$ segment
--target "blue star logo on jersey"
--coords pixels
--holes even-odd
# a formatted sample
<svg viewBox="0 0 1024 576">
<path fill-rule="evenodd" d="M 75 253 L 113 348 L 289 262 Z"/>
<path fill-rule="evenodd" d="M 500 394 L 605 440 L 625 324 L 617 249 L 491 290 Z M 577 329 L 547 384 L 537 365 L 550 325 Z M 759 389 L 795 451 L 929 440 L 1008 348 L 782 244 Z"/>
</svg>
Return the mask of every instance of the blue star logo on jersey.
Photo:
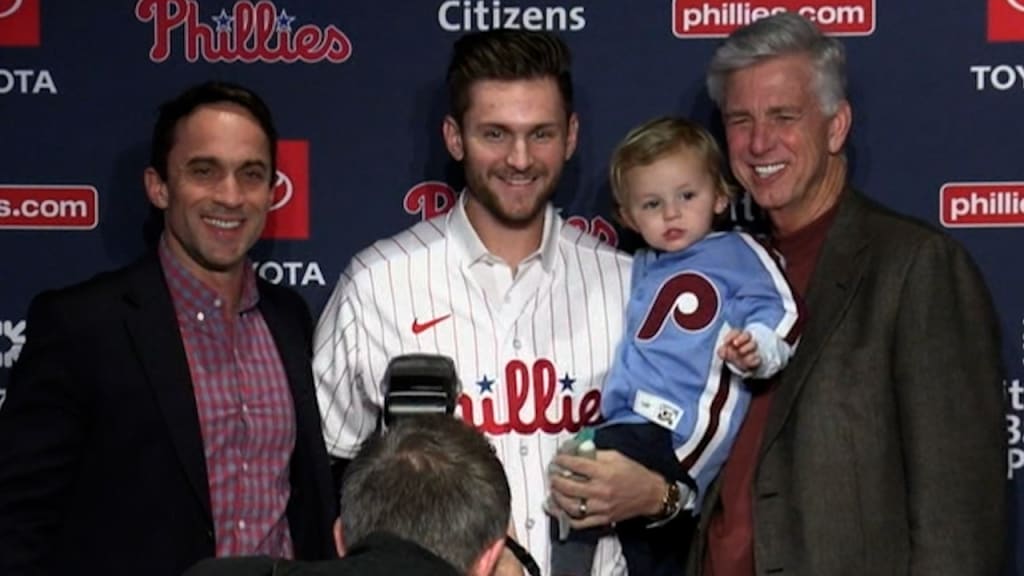
<svg viewBox="0 0 1024 576">
<path fill-rule="evenodd" d="M 277 19 L 276 23 L 278 32 L 292 32 L 292 24 L 296 19 L 296 17 L 287 15 L 286 10 L 282 9 Z"/>
<path fill-rule="evenodd" d="M 573 385 L 576 381 L 576 379 L 572 378 L 566 373 L 563 378 L 558 381 L 562 384 L 561 392 L 574 392 Z"/>
<path fill-rule="evenodd" d="M 488 379 L 485 374 L 482 379 L 476 383 L 480 389 L 480 393 L 490 392 L 493 393 L 492 387 L 495 381 Z"/>
<path fill-rule="evenodd" d="M 216 25 L 216 31 L 218 32 L 231 30 L 234 18 L 228 15 L 226 9 L 222 9 L 220 14 L 212 18 Z"/>
</svg>

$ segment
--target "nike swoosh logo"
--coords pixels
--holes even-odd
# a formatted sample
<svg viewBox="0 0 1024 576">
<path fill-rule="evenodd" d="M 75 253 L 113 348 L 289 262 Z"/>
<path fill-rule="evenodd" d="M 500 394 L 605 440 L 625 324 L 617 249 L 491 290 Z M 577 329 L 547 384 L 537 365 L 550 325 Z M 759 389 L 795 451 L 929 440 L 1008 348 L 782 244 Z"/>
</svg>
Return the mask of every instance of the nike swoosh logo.
<svg viewBox="0 0 1024 576">
<path fill-rule="evenodd" d="M 447 314 L 419 324 L 418 319 L 414 319 L 412 326 L 412 332 L 417 335 L 435 326 L 441 322 L 449 318 L 452 314 Z"/>
</svg>

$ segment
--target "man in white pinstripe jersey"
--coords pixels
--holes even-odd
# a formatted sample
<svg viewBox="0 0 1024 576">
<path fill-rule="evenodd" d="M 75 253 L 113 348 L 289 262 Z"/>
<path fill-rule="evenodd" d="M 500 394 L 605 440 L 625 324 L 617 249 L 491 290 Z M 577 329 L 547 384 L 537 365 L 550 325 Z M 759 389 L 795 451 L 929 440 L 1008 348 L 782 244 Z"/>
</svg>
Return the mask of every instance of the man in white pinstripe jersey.
<svg viewBox="0 0 1024 576">
<path fill-rule="evenodd" d="M 468 34 L 456 42 L 447 77 L 452 107 L 442 126 L 445 144 L 454 159 L 463 163 L 467 187 L 449 214 L 419 224 L 358 253 L 343 274 L 322 315 L 316 332 L 314 367 L 328 450 L 337 458 L 349 459 L 376 429 L 383 401 L 381 381 L 390 358 L 412 352 L 439 353 L 454 358 L 463 387 L 457 406 L 461 417 L 489 435 L 507 471 L 512 492 L 513 532 L 548 574 L 549 524 L 543 506 L 548 490 L 547 468 L 560 442 L 599 417 L 600 393 L 623 328 L 623 312 L 629 292 L 630 258 L 566 223 L 549 204 L 565 162 L 574 154 L 579 121 L 572 109 L 572 87 L 568 50 L 562 41 L 547 33 L 500 30 Z M 570 513 L 576 528 L 606 525 L 627 518 L 671 513 L 669 485 L 661 476 L 612 451 L 600 451 L 595 461 L 580 458 L 560 459 L 559 463 L 591 479 L 587 482 L 559 482 L 556 501 Z M 603 575 L 626 573 L 616 539 L 606 537 L 599 546 L 592 573 Z"/>
</svg>

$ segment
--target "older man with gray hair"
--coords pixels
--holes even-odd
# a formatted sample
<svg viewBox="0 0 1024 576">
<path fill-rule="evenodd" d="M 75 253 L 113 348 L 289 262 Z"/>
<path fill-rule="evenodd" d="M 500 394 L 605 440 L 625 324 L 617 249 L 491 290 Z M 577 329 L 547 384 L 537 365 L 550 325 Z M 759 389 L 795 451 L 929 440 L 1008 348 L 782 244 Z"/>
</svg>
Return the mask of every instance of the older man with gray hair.
<svg viewBox="0 0 1024 576">
<path fill-rule="evenodd" d="M 784 257 L 791 282 L 806 301 L 808 317 L 801 346 L 788 368 L 762 394 L 756 394 L 717 487 L 705 500 L 700 539 L 690 560 L 694 573 L 721 576 L 777 574 L 796 575 L 999 575 L 1005 557 L 1006 513 L 1005 449 L 999 332 L 990 297 L 974 263 L 958 243 L 928 225 L 890 211 L 849 186 L 845 148 L 853 117 L 846 95 L 844 46 L 798 15 L 785 13 L 758 21 L 733 33 L 712 57 L 707 86 L 723 117 L 732 172 L 770 219 L 773 245 Z"/>
</svg>

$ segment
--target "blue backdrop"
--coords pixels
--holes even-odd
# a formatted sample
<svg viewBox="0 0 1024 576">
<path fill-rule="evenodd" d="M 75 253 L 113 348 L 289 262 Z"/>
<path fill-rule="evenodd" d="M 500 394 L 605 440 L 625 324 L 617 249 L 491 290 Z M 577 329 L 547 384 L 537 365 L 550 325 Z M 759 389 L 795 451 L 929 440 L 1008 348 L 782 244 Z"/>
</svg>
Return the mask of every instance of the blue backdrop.
<svg viewBox="0 0 1024 576">
<path fill-rule="evenodd" d="M 0 398 L 24 340 L 24 317 L 30 298 L 38 291 L 82 280 L 99 270 L 126 264 L 142 252 L 153 225 L 141 182 L 156 105 L 191 83 L 213 77 L 240 82 L 259 91 L 271 105 L 284 141 L 276 209 L 266 239 L 256 249 L 259 273 L 271 280 L 296 286 L 318 313 L 347 260 L 361 246 L 446 209 L 461 181 L 442 144 L 439 127 L 446 108 L 443 75 L 452 42 L 463 32 L 501 26 L 557 30 L 574 51 L 582 141 L 555 199 L 574 223 L 617 243 L 619 233 L 609 224 L 606 164 L 612 148 L 630 127 L 653 116 L 676 112 L 716 127 L 715 113 L 703 87 L 704 67 L 723 33 L 775 10 L 798 10 L 844 38 L 849 54 L 850 95 L 855 118 L 849 151 L 854 184 L 889 206 L 943 227 L 965 244 L 981 266 L 994 295 L 1004 330 L 1007 377 L 1008 481 L 1013 483 L 1010 574 L 1024 574 L 1024 386 L 1024 278 L 1015 255 L 1024 242 L 1024 144 L 1024 0 L 752 0 L 740 2 L 713 0 L 273 0 L 126 0 L 100 3 L 69 0 L 0 0 Z M 742 220 L 750 207 L 740 202 L 735 211 Z"/>
</svg>

